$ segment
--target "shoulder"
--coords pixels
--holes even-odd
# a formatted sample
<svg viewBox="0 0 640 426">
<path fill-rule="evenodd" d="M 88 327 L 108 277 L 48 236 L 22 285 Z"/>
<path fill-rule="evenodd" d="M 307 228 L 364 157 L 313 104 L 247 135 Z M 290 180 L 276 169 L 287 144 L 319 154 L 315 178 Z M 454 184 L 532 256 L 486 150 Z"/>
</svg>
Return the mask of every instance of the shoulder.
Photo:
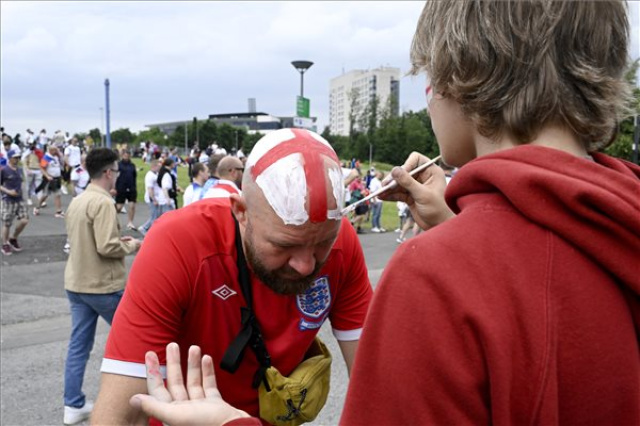
<svg viewBox="0 0 640 426">
<path fill-rule="evenodd" d="M 204 257 L 217 253 L 227 253 L 234 243 L 235 239 L 235 225 L 228 200 L 209 199 L 193 203 L 178 210 L 174 210 L 163 214 L 154 224 L 149 236 L 160 236 L 164 244 L 170 241 L 175 250 L 198 257 Z"/>
</svg>

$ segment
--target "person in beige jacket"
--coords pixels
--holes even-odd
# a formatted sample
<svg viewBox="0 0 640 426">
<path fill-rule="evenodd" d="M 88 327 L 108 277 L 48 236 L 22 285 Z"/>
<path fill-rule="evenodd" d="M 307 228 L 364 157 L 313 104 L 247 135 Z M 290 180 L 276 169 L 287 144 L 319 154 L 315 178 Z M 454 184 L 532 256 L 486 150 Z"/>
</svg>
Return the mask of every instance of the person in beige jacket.
<svg viewBox="0 0 640 426">
<path fill-rule="evenodd" d="M 114 189 L 118 173 L 117 154 L 108 148 L 96 148 L 86 156 L 86 168 L 92 181 L 83 193 L 72 200 L 67 211 L 66 226 L 71 249 L 65 271 L 65 287 L 71 310 L 72 329 L 65 366 L 64 405 L 64 424 L 75 424 L 87 419 L 94 405 L 86 399 L 82 389 L 83 378 L 90 352 L 93 346 L 98 317 L 102 317 L 110 325 L 124 290 L 126 275 L 124 257 L 136 251 L 141 246 L 141 240 L 120 236 L 120 227 L 114 203 L 109 191 Z"/>
</svg>

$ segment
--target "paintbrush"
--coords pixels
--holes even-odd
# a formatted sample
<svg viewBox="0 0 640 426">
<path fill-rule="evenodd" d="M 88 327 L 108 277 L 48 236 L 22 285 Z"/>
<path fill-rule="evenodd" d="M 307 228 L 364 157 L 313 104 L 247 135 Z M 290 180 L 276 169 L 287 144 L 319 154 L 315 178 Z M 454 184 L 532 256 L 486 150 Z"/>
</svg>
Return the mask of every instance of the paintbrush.
<svg viewBox="0 0 640 426">
<path fill-rule="evenodd" d="M 387 184 L 376 191 L 370 194 L 362 199 L 355 202 L 346 207 L 341 210 L 341 214 L 345 215 L 354 210 L 359 205 L 389 190 L 394 188 L 398 185 L 396 181 L 393 180 Z M 439 154 L 438 156 L 423 164 L 415 168 L 408 173 L 413 176 L 421 172 L 438 161 L 442 157 Z"/>
</svg>

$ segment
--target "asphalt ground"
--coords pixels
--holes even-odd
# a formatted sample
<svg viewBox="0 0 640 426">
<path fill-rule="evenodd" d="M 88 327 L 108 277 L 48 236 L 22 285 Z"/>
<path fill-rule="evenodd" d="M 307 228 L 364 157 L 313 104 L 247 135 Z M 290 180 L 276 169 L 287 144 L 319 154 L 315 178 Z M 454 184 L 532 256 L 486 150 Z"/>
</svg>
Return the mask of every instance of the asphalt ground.
<svg viewBox="0 0 640 426">
<path fill-rule="evenodd" d="M 66 241 L 64 219 L 55 218 L 52 199 L 36 218 L 30 214 L 30 222 L 19 240 L 23 248 L 22 252 L 0 257 L 0 425 L 62 425 L 63 411 L 63 373 L 70 328 L 69 306 L 64 290 L 63 279 L 66 256 L 62 249 Z M 327 404 L 312 425 L 338 425 L 348 381 L 345 367 L 329 325 L 325 324 L 319 334 L 334 355 L 331 389 Z M 384 267 L 395 250 L 397 234 L 392 231 L 381 234 L 365 233 L 360 236 L 371 281 L 375 287 Z M 83 389 L 89 399 L 95 400 L 99 389 L 100 365 L 109 328 L 105 322 L 100 320 L 93 350 L 87 367 Z M 137 227 L 147 219 L 148 213 L 146 206 L 138 204 L 134 222 Z M 127 215 L 119 215 L 123 231 L 127 222 Z M 126 260 L 127 268 L 131 266 L 135 257 L 130 255 Z M 72 197 L 62 195 L 64 207 L 68 204 Z M 125 229 L 123 235 L 140 236 Z"/>
</svg>

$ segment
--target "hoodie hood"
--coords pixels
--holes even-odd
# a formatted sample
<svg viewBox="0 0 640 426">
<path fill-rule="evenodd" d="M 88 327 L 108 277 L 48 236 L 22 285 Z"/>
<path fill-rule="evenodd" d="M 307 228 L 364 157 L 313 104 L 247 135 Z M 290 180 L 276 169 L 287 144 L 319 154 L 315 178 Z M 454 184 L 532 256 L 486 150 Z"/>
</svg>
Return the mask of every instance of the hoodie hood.
<svg viewBox="0 0 640 426">
<path fill-rule="evenodd" d="M 561 237 L 591 258 L 636 295 L 640 295 L 640 274 L 637 269 L 640 264 L 640 167 L 628 162 L 597 153 L 592 154 L 593 160 L 579 158 L 559 150 L 537 146 L 525 145 L 477 158 L 460 169 L 446 190 L 446 200 L 451 209 L 457 214 L 464 208 L 466 196 L 481 193 L 500 193 L 523 215 L 531 221 Z"/>
</svg>

